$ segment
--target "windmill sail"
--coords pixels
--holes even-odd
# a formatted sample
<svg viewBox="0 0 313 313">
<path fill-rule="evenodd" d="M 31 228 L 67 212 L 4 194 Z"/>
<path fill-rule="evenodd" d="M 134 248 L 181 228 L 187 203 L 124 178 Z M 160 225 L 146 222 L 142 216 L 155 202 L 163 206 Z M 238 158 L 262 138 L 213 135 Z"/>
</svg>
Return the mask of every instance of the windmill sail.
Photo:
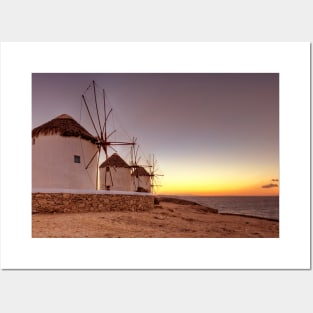
<svg viewBox="0 0 313 313">
<path fill-rule="evenodd" d="M 108 112 L 106 106 L 105 90 L 102 88 L 102 98 L 103 106 L 101 112 L 98 104 L 97 89 L 98 88 L 94 80 L 92 82 L 86 90 L 84 94 L 81 95 L 82 103 L 88 113 L 89 119 L 95 132 L 96 143 L 98 150 L 92 158 L 87 163 L 86 170 L 91 163 L 93 159 L 97 156 L 97 168 L 99 168 L 99 162 L 101 153 L 104 153 L 106 162 L 109 158 L 108 148 L 110 148 L 115 151 L 114 146 L 133 146 L 136 144 L 131 141 L 117 141 L 111 140 L 111 136 L 117 131 L 115 130 L 108 132 L 108 121 L 110 116 L 112 112 L 112 107 Z M 105 176 L 105 180 L 104 184 L 106 189 L 108 189 L 114 185 L 113 177 L 111 168 L 108 163 L 106 167 Z M 86 95 L 92 89 L 93 96 L 88 99 Z M 99 189 L 98 178 L 98 174 L 96 183 L 97 189 Z M 92 112 L 92 107 L 95 112 Z M 101 122 L 101 116 L 103 120 Z"/>
<path fill-rule="evenodd" d="M 159 177 L 164 176 L 163 174 L 159 174 L 159 169 L 157 163 L 156 159 L 155 161 L 154 153 L 151 158 L 151 155 L 148 162 L 149 174 L 150 180 L 150 184 L 151 192 L 154 194 L 157 188 L 163 186 L 159 184 Z"/>
<path fill-rule="evenodd" d="M 130 190 L 140 192 L 150 192 L 155 190 L 159 185 L 157 181 L 159 176 L 164 176 L 157 173 L 156 161 L 154 159 L 154 154 L 152 161 L 146 165 L 140 165 L 139 146 L 135 137 L 127 141 L 120 141 L 111 139 L 117 133 L 116 129 L 110 129 L 109 124 L 113 109 L 108 109 L 106 103 L 106 94 L 104 89 L 100 89 L 93 80 L 86 90 L 81 96 L 81 105 L 84 109 L 89 123 L 93 129 L 95 134 L 95 143 L 97 146 L 97 150 L 91 158 L 86 163 L 86 171 L 96 158 L 98 171 L 96 181 L 96 189 L 115 190 Z M 116 146 L 129 146 L 131 159 L 129 166 L 117 153 Z M 99 166 L 100 160 L 104 158 L 104 162 Z M 109 155 L 109 150 L 113 150 L 114 154 Z"/>
</svg>

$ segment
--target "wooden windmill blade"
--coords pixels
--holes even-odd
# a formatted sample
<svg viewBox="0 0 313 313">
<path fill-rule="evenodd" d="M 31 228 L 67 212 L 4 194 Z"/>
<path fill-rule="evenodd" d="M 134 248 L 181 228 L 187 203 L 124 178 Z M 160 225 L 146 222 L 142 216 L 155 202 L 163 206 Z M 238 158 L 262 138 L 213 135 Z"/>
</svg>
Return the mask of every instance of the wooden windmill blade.
<svg viewBox="0 0 313 313">
<path fill-rule="evenodd" d="M 100 154 L 100 147 L 98 147 L 98 149 L 94 155 L 92 157 L 88 163 L 85 167 L 86 171 L 88 169 L 95 157 L 99 154 Z"/>
<path fill-rule="evenodd" d="M 98 150 L 89 161 L 87 164 L 86 169 L 88 168 L 98 153 L 97 171 L 99 170 L 99 163 L 101 151 L 103 151 L 105 155 L 105 160 L 108 160 L 108 148 L 110 148 L 116 152 L 118 151 L 113 146 L 124 145 L 134 145 L 134 142 L 120 141 L 111 141 L 110 138 L 116 131 L 116 130 L 109 132 L 108 129 L 108 121 L 110 116 L 112 112 L 112 107 L 107 114 L 107 111 L 105 97 L 106 97 L 104 89 L 102 89 L 103 105 L 103 122 L 101 123 L 100 117 L 101 115 L 99 111 L 98 100 L 96 89 L 97 86 L 94 80 L 92 82 L 81 97 L 86 109 L 93 128 L 96 134 L 96 143 L 98 147 Z M 93 92 L 92 98 L 95 105 L 95 112 L 96 113 L 92 114 L 91 107 L 88 102 L 85 96 L 86 92 Z M 105 170 L 105 184 L 107 187 L 107 182 L 108 176 L 111 181 L 113 187 L 113 179 L 110 166 L 109 169 L 108 174 Z M 97 173 L 96 184 L 98 190 L 98 172 Z M 97 116 L 94 120 L 93 116 Z"/>
<path fill-rule="evenodd" d="M 96 91 L 95 81 L 93 79 L 92 84 L 93 82 L 94 98 L 96 106 L 96 109 L 98 121 L 100 133 L 100 136 L 103 137 L 103 131 L 101 127 L 100 118 L 99 113 L 97 100 Z"/>
<path fill-rule="evenodd" d="M 96 178 L 96 182 L 95 186 L 97 191 L 99 188 L 98 180 L 99 178 L 99 166 L 101 150 L 101 138 L 103 137 L 103 133 L 100 122 L 100 119 L 98 107 L 96 94 L 95 89 L 95 83 L 93 80 L 92 82 L 86 90 L 85 93 L 89 90 L 92 85 L 93 87 L 94 95 L 94 99 L 96 106 L 96 111 L 98 119 L 98 122 L 99 128 L 96 124 L 92 116 L 92 114 L 86 98 L 84 93 L 82 96 L 81 96 L 86 109 L 88 113 L 89 118 L 95 131 L 96 135 L 96 144 L 98 148 L 97 151 L 89 161 L 84 169 L 88 169 L 90 165 L 96 156 L 97 156 L 97 167 Z"/>
<path fill-rule="evenodd" d="M 153 194 L 155 191 L 155 187 L 159 187 L 162 185 L 159 185 L 157 181 L 159 177 L 164 176 L 163 174 L 160 174 L 156 172 L 159 170 L 157 166 L 157 162 L 154 157 L 154 153 L 151 158 L 151 156 L 149 156 L 148 166 L 149 168 L 150 183 L 151 191 Z"/>
<path fill-rule="evenodd" d="M 165 176 L 163 175 L 154 175 L 152 179 L 151 188 L 151 192 L 154 193 L 155 193 L 155 192 L 158 187 L 160 187 L 164 186 L 160 184 L 158 178 L 160 176 Z"/>
</svg>

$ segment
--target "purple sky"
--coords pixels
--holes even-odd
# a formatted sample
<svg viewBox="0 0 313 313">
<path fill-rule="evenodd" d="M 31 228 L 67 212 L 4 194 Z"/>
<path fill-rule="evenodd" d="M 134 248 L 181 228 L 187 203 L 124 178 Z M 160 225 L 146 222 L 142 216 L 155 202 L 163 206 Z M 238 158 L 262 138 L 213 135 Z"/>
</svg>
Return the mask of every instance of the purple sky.
<svg viewBox="0 0 313 313">
<path fill-rule="evenodd" d="M 207 193 L 214 192 L 211 186 L 225 186 L 225 194 L 235 193 L 227 186 L 231 182 L 236 185 L 236 174 L 240 183 L 239 189 L 248 189 L 255 185 L 270 183 L 271 179 L 278 177 L 279 120 L 279 74 L 151 74 L 117 74 L 33 74 L 32 123 L 34 127 L 44 123 L 63 113 L 69 114 L 93 134 L 93 128 L 89 125 L 87 113 L 81 110 L 81 95 L 93 80 L 106 91 L 109 107 L 113 107 L 115 127 L 119 130 L 123 127 L 131 137 L 136 136 L 144 154 L 154 153 L 164 174 L 162 192 L 187 192 L 196 193 L 195 186 Z M 116 139 L 126 139 L 125 132 L 116 132 Z M 179 181 L 185 181 L 178 191 L 173 186 Z"/>
</svg>

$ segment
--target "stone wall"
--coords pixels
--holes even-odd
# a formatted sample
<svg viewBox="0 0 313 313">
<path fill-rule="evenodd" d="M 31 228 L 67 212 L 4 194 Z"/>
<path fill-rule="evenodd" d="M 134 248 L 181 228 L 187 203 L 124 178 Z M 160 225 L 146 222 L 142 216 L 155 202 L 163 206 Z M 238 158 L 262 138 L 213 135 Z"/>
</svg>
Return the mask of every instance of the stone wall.
<svg viewBox="0 0 313 313">
<path fill-rule="evenodd" d="M 154 208 L 154 197 L 150 195 L 134 195 L 112 194 L 85 194 L 63 193 L 32 193 L 32 213 L 63 213 L 94 212 L 117 211 L 146 211 Z"/>
</svg>

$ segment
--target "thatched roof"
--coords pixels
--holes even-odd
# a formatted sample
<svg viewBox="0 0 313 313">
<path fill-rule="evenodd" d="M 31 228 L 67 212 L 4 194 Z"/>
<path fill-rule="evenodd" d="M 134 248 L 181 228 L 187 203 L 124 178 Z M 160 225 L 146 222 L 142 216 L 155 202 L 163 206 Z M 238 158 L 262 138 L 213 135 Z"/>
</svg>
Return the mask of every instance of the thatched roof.
<svg viewBox="0 0 313 313">
<path fill-rule="evenodd" d="M 112 155 L 105 161 L 100 165 L 100 168 L 103 168 L 108 166 L 112 166 L 120 168 L 129 168 L 129 165 L 116 153 L 115 153 Z"/>
<path fill-rule="evenodd" d="M 37 137 L 40 135 L 53 135 L 57 134 L 61 136 L 68 137 L 79 137 L 90 141 L 96 143 L 97 139 L 93 136 L 84 128 L 70 116 L 66 114 L 62 114 L 46 123 L 41 125 L 37 127 L 32 130 L 32 138 Z"/>
<path fill-rule="evenodd" d="M 142 176 L 150 176 L 150 175 L 146 170 L 144 167 L 138 166 L 140 167 L 138 167 L 133 171 L 132 176 L 137 176 L 135 177 Z"/>
</svg>

